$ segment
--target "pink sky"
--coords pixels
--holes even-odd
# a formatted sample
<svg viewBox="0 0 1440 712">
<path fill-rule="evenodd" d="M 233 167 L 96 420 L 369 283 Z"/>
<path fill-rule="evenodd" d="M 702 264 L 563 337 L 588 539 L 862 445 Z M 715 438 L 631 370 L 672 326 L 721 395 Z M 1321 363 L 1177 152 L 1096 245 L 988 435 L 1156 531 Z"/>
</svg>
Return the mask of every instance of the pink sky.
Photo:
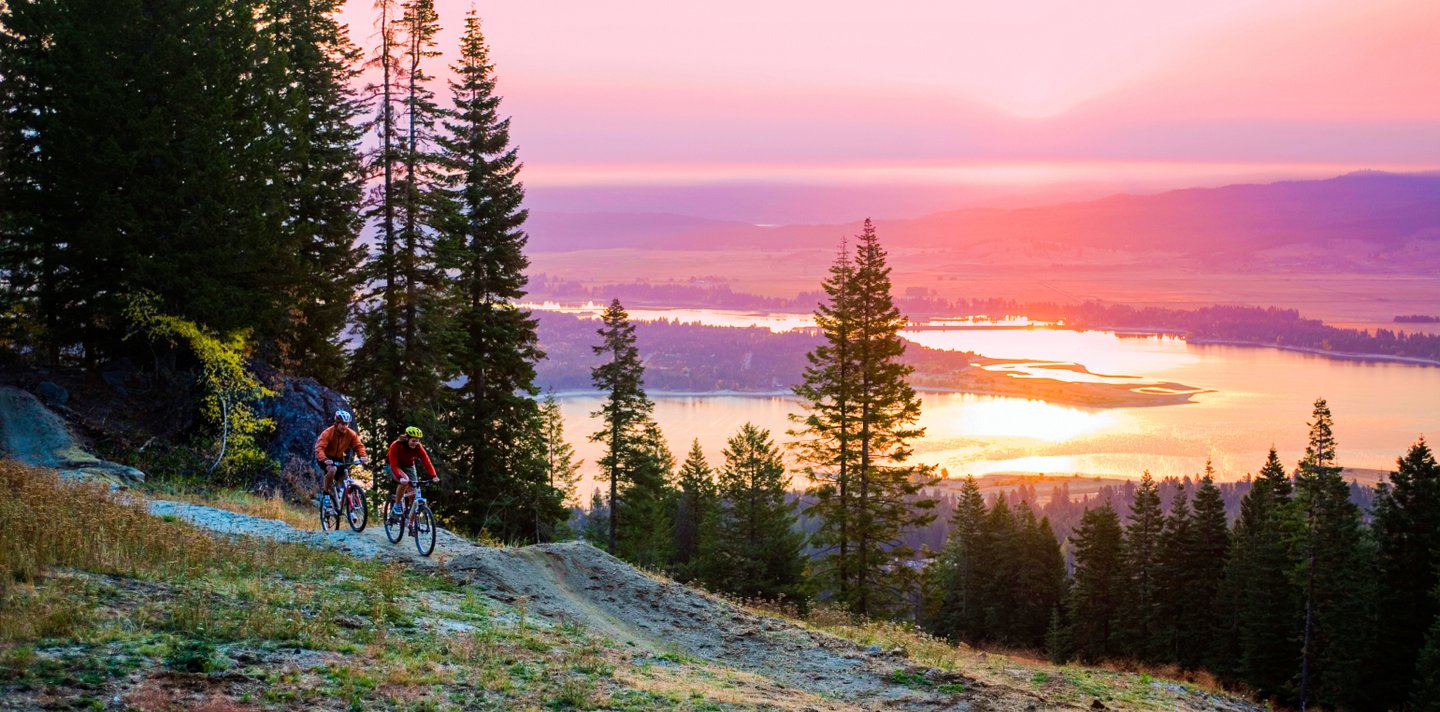
<svg viewBox="0 0 1440 712">
<path fill-rule="evenodd" d="M 1025 0 L 1002 2 L 963 0 L 887 3 L 634 0 L 619 3 L 503 1 L 478 4 L 530 187 L 552 187 L 726 183 L 952 183 L 1000 185 L 1099 182 L 1179 185 L 1253 176 L 1326 175 L 1358 168 L 1440 168 L 1440 15 L 1440 3 L 1427 0 L 1208 0 L 1204 2 Z M 371 0 L 351 0 L 344 13 L 356 42 L 373 47 Z M 437 0 L 443 25 L 442 47 L 453 47 L 470 0 Z"/>
</svg>

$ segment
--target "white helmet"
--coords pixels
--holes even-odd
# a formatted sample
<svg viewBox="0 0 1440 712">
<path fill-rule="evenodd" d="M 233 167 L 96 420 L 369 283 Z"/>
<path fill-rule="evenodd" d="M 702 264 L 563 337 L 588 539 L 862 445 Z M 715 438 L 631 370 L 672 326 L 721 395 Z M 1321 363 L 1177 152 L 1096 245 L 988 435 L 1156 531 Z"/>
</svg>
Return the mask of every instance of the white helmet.
<svg viewBox="0 0 1440 712">
<path fill-rule="evenodd" d="M 334 417 L 348 425 L 351 421 L 351 414 L 347 411 L 342 409 L 335 412 Z"/>
</svg>

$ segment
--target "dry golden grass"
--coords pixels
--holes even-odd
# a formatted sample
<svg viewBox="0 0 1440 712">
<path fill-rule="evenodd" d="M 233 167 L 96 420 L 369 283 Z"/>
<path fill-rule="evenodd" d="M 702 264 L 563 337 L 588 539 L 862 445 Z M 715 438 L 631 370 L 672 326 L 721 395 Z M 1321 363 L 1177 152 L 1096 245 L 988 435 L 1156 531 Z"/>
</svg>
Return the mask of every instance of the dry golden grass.
<svg viewBox="0 0 1440 712">
<path fill-rule="evenodd" d="M 61 479 L 54 471 L 32 468 L 9 461 L 0 461 L 0 489 L 9 495 L 0 499 L 0 597 L 4 597 L 15 585 L 35 582 L 49 567 L 71 567 L 95 573 L 114 574 L 132 578 L 175 579 L 196 577 L 223 559 L 227 567 L 284 574 L 302 574 L 334 561 L 334 555 L 297 545 L 256 546 L 249 542 L 220 539 L 186 523 L 150 517 L 142 500 L 109 490 L 104 484 Z"/>
</svg>

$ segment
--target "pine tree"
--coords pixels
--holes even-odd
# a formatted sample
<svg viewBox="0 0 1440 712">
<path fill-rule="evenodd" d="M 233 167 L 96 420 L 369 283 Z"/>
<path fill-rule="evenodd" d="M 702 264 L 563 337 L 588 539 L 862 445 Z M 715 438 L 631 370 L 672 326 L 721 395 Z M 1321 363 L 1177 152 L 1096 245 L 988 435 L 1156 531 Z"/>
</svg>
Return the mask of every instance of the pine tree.
<svg viewBox="0 0 1440 712">
<path fill-rule="evenodd" d="M 907 323 L 893 303 L 889 268 L 872 222 L 866 220 L 852 266 L 843 252 L 824 288 L 840 296 L 818 314 L 826 340 L 825 348 L 813 351 L 805 382 L 795 390 L 809 411 L 797 433 L 800 459 L 814 472 L 812 490 L 818 501 L 816 515 L 823 521 L 821 542 L 838 548 L 828 553 L 827 576 L 836 583 L 835 598 L 859 614 L 883 611 L 905 600 L 915 585 L 914 569 L 902 563 L 915 554 L 902 540 L 903 531 L 932 522 L 935 501 L 917 496 L 931 481 L 931 468 L 907 463 L 912 452 L 907 442 L 924 434 L 915 424 L 920 414 L 920 400 L 907 380 L 913 368 L 899 361 L 906 347 L 898 332 Z"/>
<path fill-rule="evenodd" d="M 520 445 L 526 441 L 526 427 L 537 421 L 535 362 L 541 357 L 534 319 L 517 305 L 525 294 L 525 233 L 520 229 L 526 219 L 516 151 L 509 146 L 509 119 L 501 118 L 493 68 L 478 17 L 472 11 L 466 18 L 459 61 L 452 67 L 456 78 L 449 82 L 454 108 L 438 142 L 442 149 L 439 161 L 448 173 L 440 183 L 453 210 L 436 244 L 437 260 L 448 276 L 448 303 L 455 304 L 445 342 L 450 361 L 466 382 L 455 390 L 446 418 L 452 459 L 457 463 L 460 497 L 470 502 L 489 501 L 485 516 L 467 522 L 472 528 L 489 527 L 508 539 L 531 529 L 549 529 L 564 516 L 560 492 L 546 493 L 548 470 L 528 468 Z M 516 505 L 523 500 L 545 503 L 542 512 Z"/>
<path fill-rule="evenodd" d="M 1020 528 L 1006 498 L 1002 495 L 995 500 L 980 525 L 979 537 L 980 545 L 975 564 L 981 573 L 978 588 L 979 619 L 976 640 L 1014 644 L 1010 632 L 1019 613 L 1016 596 L 1021 563 L 1021 545 Z"/>
<path fill-rule="evenodd" d="M 543 445 L 544 468 L 547 474 L 547 484 L 562 493 L 566 501 L 575 499 L 580 476 L 580 468 L 584 461 L 575 458 L 576 450 L 565 439 L 563 424 L 564 420 L 560 406 L 552 393 L 548 393 L 540 406 L 540 440 Z"/>
<path fill-rule="evenodd" d="M 817 576 L 839 601 L 851 601 L 855 566 L 852 550 L 852 522 L 854 515 L 852 476 L 857 456 L 855 442 L 858 412 L 854 402 L 857 366 L 855 362 L 853 289 L 854 269 L 847 246 L 844 242 L 822 285 L 827 300 L 816 307 L 815 321 L 825 340 L 808 354 L 803 383 L 793 390 L 805 405 L 806 413 L 789 415 L 797 427 L 787 433 L 796 440 L 791 444 L 809 482 L 807 493 L 815 499 L 807 514 L 819 521 L 819 529 L 812 539 L 820 554 Z"/>
<path fill-rule="evenodd" d="M 1158 658 L 1160 617 L 1159 567 L 1160 563 L 1159 541 L 1164 523 L 1157 486 L 1147 470 L 1136 489 L 1125 531 L 1124 552 L 1127 575 L 1131 583 L 1131 593 L 1125 627 L 1126 653 L 1142 660 L 1154 660 Z"/>
<path fill-rule="evenodd" d="M 1122 651 L 1117 644 L 1125 611 L 1126 590 L 1129 585 L 1124 558 L 1122 532 L 1119 517 L 1107 502 L 1101 507 L 1087 510 L 1070 538 L 1075 558 L 1073 583 L 1069 593 L 1068 609 L 1070 621 L 1068 638 L 1075 655 L 1086 661 L 1105 659 Z"/>
<path fill-rule="evenodd" d="M 1187 606 L 1182 618 L 1181 639 L 1184 643 L 1177 648 L 1179 664 L 1192 669 L 1208 664 L 1220 623 L 1214 603 L 1219 600 L 1230 544 L 1230 535 L 1223 496 L 1215 484 L 1211 465 L 1207 462 L 1205 475 L 1201 478 L 1193 503 L 1190 527 L 1191 534 L 1189 571 L 1192 584 L 1186 593 Z"/>
<path fill-rule="evenodd" d="M 780 454 L 768 432 L 747 422 L 736 435 L 730 438 L 724 451 L 725 463 L 718 474 L 718 489 L 721 505 L 715 516 L 714 534 L 701 544 L 702 560 L 700 567 L 709 586 L 744 597 L 771 600 L 794 600 L 800 597 L 803 574 L 802 537 L 795 529 L 794 505 L 785 496 L 790 481 Z"/>
<path fill-rule="evenodd" d="M 395 432 L 412 423 L 430 432 L 443 433 L 442 417 L 450 408 L 451 395 L 443 384 L 455 374 L 446 357 L 445 338 L 451 331 L 451 312 L 435 243 L 437 235 L 454 218 L 442 188 L 442 165 L 436 150 L 440 120 L 445 113 L 436 102 L 425 64 L 439 55 L 434 43 L 439 24 L 432 0 L 405 0 L 398 20 L 388 17 L 392 3 L 382 0 L 380 61 L 388 83 L 381 91 L 379 130 L 382 146 L 374 167 L 385 175 L 380 203 L 381 250 L 371 256 L 362 275 L 374 286 L 361 305 L 357 321 L 364 339 L 351 364 L 350 379 L 358 401 L 374 417 L 379 433 Z M 456 515 L 469 521 L 479 514 L 463 510 Z"/>
<path fill-rule="evenodd" d="M 582 531 L 582 535 L 585 540 L 596 546 L 607 546 L 610 528 L 610 508 L 599 487 L 592 492 Z"/>
<path fill-rule="evenodd" d="M 701 545 L 702 535 L 707 531 L 707 523 L 714 513 L 718 500 L 714 470 L 710 467 L 698 440 L 696 438 L 678 474 L 679 492 L 675 517 L 674 540 L 674 560 L 677 579 L 690 580 L 695 578 L 694 564 Z"/>
<path fill-rule="evenodd" d="M 3 58 L 5 108 L 0 146 L 5 174 L 5 243 L 10 299 L 28 307 L 38 346 L 50 361 L 72 359 L 91 364 L 144 346 L 123 340 L 129 329 L 122 316 L 127 298 L 143 290 L 157 295 L 159 310 L 221 334 L 251 328 L 259 342 L 267 340 L 289 304 L 296 271 L 283 269 L 285 207 L 277 166 L 283 163 L 279 138 L 269 128 L 277 109 L 271 90 L 281 65 L 276 49 L 254 21 L 262 7 L 257 0 L 156 0 L 144 4 L 129 2 L 25 0 L 5 4 Z"/>
<path fill-rule="evenodd" d="M 1296 617 L 1298 593 L 1290 578 L 1276 572 L 1289 572 L 1295 565 L 1287 544 L 1291 482 L 1273 446 L 1265 463 L 1242 502 L 1225 568 L 1223 588 L 1219 596 L 1224 623 L 1213 647 L 1211 667 L 1226 679 L 1243 679 L 1264 698 L 1289 697 L 1291 688 L 1290 682 L 1299 668 Z"/>
<path fill-rule="evenodd" d="M 480 522 L 513 522 L 513 528 L 506 533 L 507 538 L 522 539 L 537 542 L 551 541 L 563 533 L 563 526 L 570 513 L 565 503 L 574 496 L 579 477 L 579 464 L 574 449 L 564 438 L 562 413 L 552 394 L 548 396 L 527 422 L 516 428 L 523 440 L 517 450 L 515 469 L 509 484 L 514 512 L 495 513 Z M 521 531 L 520 521 L 528 517 L 528 530 Z M 507 531 L 490 525 L 484 525 L 490 531 Z M 496 502 L 502 498 L 491 495 L 490 502 Z"/>
<path fill-rule="evenodd" d="M 977 562 L 983 557 L 981 552 L 980 529 L 987 510 L 974 477 L 966 476 L 951 521 L 951 527 L 946 543 L 937 560 L 927 571 L 928 626 L 932 632 L 953 640 L 973 643 L 978 641 L 980 614 L 979 582 L 982 572 Z"/>
<path fill-rule="evenodd" d="M 358 147 L 362 131 L 356 122 L 364 109 L 352 86 L 359 73 L 360 53 L 337 20 L 341 0 L 269 0 L 264 3 L 262 19 L 282 63 L 273 97 L 280 108 L 272 132 L 281 137 L 280 170 L 285 202 L 284 241 L 288 244 L 274 270 L 288 276 L 287 307 L 275 331 L 274 349 L 262 355 L 290 373 L 337 384 L 344 368 L 341 332 L 347 320 L 351 300 L 360 283 L 358 268 L 365 254 L 356 244 L 362 222 L 359 211 L 363 193 L 363 174 Z"/>
<path fill-rule="evenodd" d="M 364 218 L 375 221 L 378 234 L 377 251 L 370 254 L 362 269 L 362 279 L 371 285 L 353 309 L 363 341 L 354 356 L 349 379 L 357 400 L 371 405 L 392 428 L 402 419 L 400 311 L 401 304 L 397 218 L 397 174 L 401 171 L 403 156 L 397 100 L 401 94 L 398 84 L 402 75 L 401 62 L 402 51 L 396 27 L 397 0 L 375 0 L 377 47 L 367 66 L 379 72 L 379 83 L 368 86 L 367 91 L 372 94 L 375 114 L 369 126 L 378 144 L 367 166 L 369 173 L 382 179 L 372 192 Z"/>
<path fill-rule="evenodd" d="M 1406 661 L 1418 659 L 1427 629 L 1440 613 L 1440 603 L 1432 594 L 1440 584 L 1440 465 L 1422 437 L 1397 462 L 1396 470 L 1390 473 L 1389 482 L 1380 484 L 1374 511 L 1374 532 L 1378 544 L 1380 581 L 1378 607 L 1380 614 L 1379 636 L 1386 648 L 1386 664 L 1375 666 L 1375 700 L 1386 708 L 1397 707 L 1414 695 L 1412 666 Z"/>
<path fill-rule="evenodd" d="M 673 519 L 678 495 L 673 480 L 675 461 L 659 428 L 653 419 L 647 419 L 627 458 L 626 469 L 628 476 L 626 485 L 619 493 L 619 500 L 628 519 L 619 539 L 619 557 L 647 568 L 663 569 L 673 561 Z"/>
<path fill-rule="evenodd" d="M 1156 547 L 1155 583 L 1153 589 L 1156 601 L 1155 638 L 1157 644 L 1154 649 L 1156 661 L 1173 662 L 1180 660 L 1185 649 L 1194 642 L 1185 636 L 1190 632 L 1184 621 L 1190 613 L 1190 606 L 1195 603 L 1189 595 L 1197 581 L 1190 566 L 1194 545 L 1193 521 L 1186 492 L 1182 484 L 1172 500 L 1170 512 L 1165 516 Z"/>
<path fill-rule="evenodd" d="M 1367 705 L 1365 666 L 1374 630 L 1372 544 L 1367 540 L 1358 508 L 1350 500 L 1350 493 L 1337 462 L 1332 416 L 1324 399 L 1316 399 L 1308 446 L 1299 467 L 1292 504 L 1296 524 L 1291 531 L 1291 546 L 1298 562 L 1294 577 L 1303 597 L 1301 664 L 1298 693 L 1300 708 L 1313 704 L 1354 707 Z"/>
<path fill-rule="evenodd" d="M 1015 590 L 1012 595 L 1017 611 L 1006 637 L 1016 645 L 1028 648 L 1041 648 L 1046 642 L 1048 615 L 1062 603 L 1065 592 L 1065 570 L 1064 559 L 1058 541 L 1047 517 L 1036 519 L 1028 504 L 1022 503 L 1017 509 L 1018 557 L 1019 563 Z"/>
<path fill-rule="evenodd" d="M 607 541 L 607 550 L 618 555 L 619 533 L 622 520 L 629 516 L 628 502 L 621 498 L 622 490 L 628 490 L 631 485 L 641 438 L 653 411 L 653 405 L 643 390 L 643 367 L 636 345 L 634 326 L 628 322 L 628 314 L 616 298 L 602 315 L 601 344 L 592 348 L 597 355 L 604 355 L 607 360 L 591 370 L 595 387 L 606 394 L 606 401 L 591 416 L 602 419 L 603 427 L 590 436 L 590 440 L 605 445 L 606 451 L 599 461 L 603 478 L 609 481 L 611 511 Z"/>
</svg>

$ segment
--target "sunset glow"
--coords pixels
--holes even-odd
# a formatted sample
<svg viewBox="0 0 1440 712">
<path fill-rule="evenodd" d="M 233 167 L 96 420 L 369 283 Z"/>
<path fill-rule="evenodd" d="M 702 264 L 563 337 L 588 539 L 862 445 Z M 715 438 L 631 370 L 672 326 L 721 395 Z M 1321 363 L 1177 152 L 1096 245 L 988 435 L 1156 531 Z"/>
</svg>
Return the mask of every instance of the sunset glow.
<svg viewBox="0 0 1440 712">
<path fill-rule="evenodd" d="M 496 2 L 480 7 L 530 185 L 545 187 L 724 184 L 739 182 L 833 184 L 895 182 L 1032 186 L 1093 181 L 1160 187 L 1203 184 L 1241 177 L 1314 177 L 1362 168 L 1419 169 L 1440 163 L 1440 53 L 1428 34 L 1440 24 L 1440 4 L 1402 0 L 1367 3 L 1299 0 L 1195 3 L 917 3 L 881 10 L 863 3 L 741 3 L 720 14 L 700 6 L 647 1 L 619 5 Z M 344 13 L 358 44 L 370 48 L 374 12 L 368 0 L 351 0 Z M 468 2 L 442 0 L 440 48 L 450 52 Z"/>
</svg>

